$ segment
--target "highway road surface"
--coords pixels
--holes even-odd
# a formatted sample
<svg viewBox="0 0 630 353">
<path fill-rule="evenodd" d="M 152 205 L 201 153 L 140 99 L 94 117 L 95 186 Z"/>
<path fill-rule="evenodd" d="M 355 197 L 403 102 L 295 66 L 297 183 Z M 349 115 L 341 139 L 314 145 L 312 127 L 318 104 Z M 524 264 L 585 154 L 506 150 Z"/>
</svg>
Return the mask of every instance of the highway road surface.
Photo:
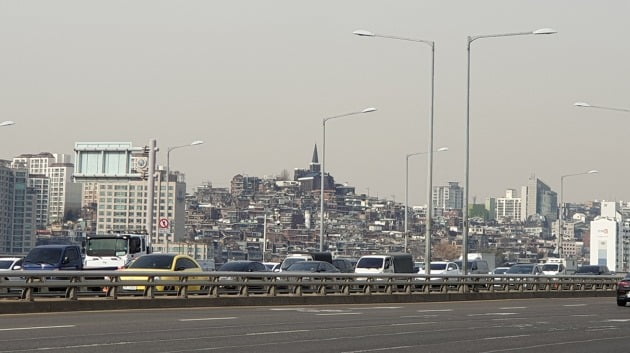
<svg viewBox="0 0 630 353">
<path fill-rule="evenodd" d="M 630 352 L 630 307 L 617 307 L 614 297 L 602 298 L 499 300 L 489 301 L 417 303 L 397 305 L 337 305 L 258 307 L 227 307 L 27 314 L 0 315 L 0 352 L 170 352 L 293 352 L 429 352 L 452 353 L 475 352 L 493 353 L 500 352 L 570 352 L 575 353 Z"/>
</svg>

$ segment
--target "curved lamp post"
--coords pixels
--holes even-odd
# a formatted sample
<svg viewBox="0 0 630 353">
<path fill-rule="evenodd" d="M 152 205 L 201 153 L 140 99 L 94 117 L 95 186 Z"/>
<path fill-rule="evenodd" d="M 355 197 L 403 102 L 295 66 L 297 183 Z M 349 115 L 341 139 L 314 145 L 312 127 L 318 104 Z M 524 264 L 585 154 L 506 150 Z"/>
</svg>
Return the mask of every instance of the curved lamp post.
<svg viewBox="0 0 630 353">
<path fill-rule="evenodd" d="M 320 175 L 320 240 L 320 251 L 323 251 L 324 245 L 324 196 L 325 174 L 325 155 L 326 151 L 325 147 L 326 135 L 326 122 L 329 120 L 352 116 L 355 115 L 373 112 L 378 109 L 371 107 L 358 111 L 335 116 L 329 117 L 322 119 L 323 134 L 322 149 L 322 163 Z"/>
<path fill-rule="evenodd" d="M 192 142 L 189 144 L 170 147 L 167 150 L 167 158 L 166 181 L 166 185 L 165 208 L 165 216 L 169 221 L 168 231 L 164 239 L 165 248 L 165 252 L 168 252 L 168 238 L 170 234 L 172 228 L 172 224 L 171 219 L 169 213 L 169 197 L 170 189 L 169 191 L 170 173 L 170 154 L 173 150 L 186 147 L 190 147 L 202 144 L 205 142 L 198 140 Z M 172 211 L 175 212 L 175 207 Z M 177 179 L 176 182 L 177 185 Z"/>
<path fill-rule="evenodd" d="M 2 121 L 4 122 L 0 122 L 0 127 L 15 125 L 15 122 L 13 121 Z"/>
<path fill-rule="evenodd" d="M 428 152 L 418 152 L 416 153 L 411 153 L 406 155 L 405 174 L 405 207 L 404 230 L 405 234 L 404 243 L 404 252 L 407 252 L 408 242 L 408 185 L 409 187 L 408 179 L 409 171 L 408 173 L 409 158 L 413 156 L 428 154 L 432 154 Z M 431 199 L 427 205 L 427 225 L 428 221 L 429 213 L 428 209 L 432 207 L 432 201 Z M 438 149 L 434 152 L 448 151 L 448 147 L 443 147 Z M 430 243 L 430 238 L 425 238 L 425 245 L 427 241 Z M 430 245 L 429 246 L 429 252 L 430 250 Z"/>
<path fill-rule="evenodd" d="M 470 140 L 470 81 L 471 43 L 476 40 L 487 38 L 506 37 L 515 36 L 553 34 L 558 32 L 549 28 L 544 28 L 533 31 L 495 34 L 486 35 L 468 36 L 467 41 L 467 95 L 466 118 L 466 131 L 465 148 L 466 152 L 465 161 L 465 186 L 462 213 L 462 236 L 463 240 L 462 245 L 463 249 L 462 260 L 462 273 L 467 274 L 468 242 L 468 210 L 469 188 L 469 174 Z"/>
<path fill-rule="evenodd" d="M 558 246 L 558 254 L 561 259 L 564 255 L 562 246 L 563 238 L 562 232 L 564 216 L 564 204 L 563 200 L 564 180 L 565 178 L 570 177 L 591 174 L 596 174 L 600 172 L 597 170 L 590 170 L 586 172 L 572 174 L 562 175 L 561 178 L 560 201 L 560 216 L 558 220 L 558 235 L 557 233 L 558 238 L 557 242 Z"/>
<path fill-rule="evenodd" d="M 430 272 L 431 242 L 432 214 L 433 212 L 432 202 L 433 174 L 433 156 L 434 148 L 433 144 L 434 128 L 434 103 L 435 63 L 435 42 L 433 41 L 380 34 L 376 34 L 372 32 L 364 30 L 357 30 L 352 33 L 359 36 L 372 37 L 377 37 L 381 38 L 415 42 L 428 45 L 431 49 L 431 103 L 429 125 L 429 136 L 427 152 L 428 156 L 427 161 L 428 165 L 427 172 L 427 210 L 425 236 L 425 269 Z M 405 253 L 407 250 L 407 235 L 405 235 Z M 407 229 L 405 229 L 405 234 L 407 233 Z"/>
<path fill-rule="evenodd" d="M 574 103 L 574 106 L 584 108 L 593 108 L 600 109 L 617 111 L 626 112 L 630 112 L 630 109 L 624 108 L 607 107 L 603 106 L 592 105 L 588 103 L 582 102 L 578 102 Z"/>
</svg>

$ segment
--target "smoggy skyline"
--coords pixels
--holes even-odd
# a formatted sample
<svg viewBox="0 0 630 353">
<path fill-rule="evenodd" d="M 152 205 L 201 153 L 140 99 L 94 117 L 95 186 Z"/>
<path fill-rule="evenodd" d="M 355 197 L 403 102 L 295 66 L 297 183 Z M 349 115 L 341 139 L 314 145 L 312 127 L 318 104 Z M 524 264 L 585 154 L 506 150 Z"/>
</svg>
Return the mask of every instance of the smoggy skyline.
<svg viewBox="0 0 630 353">
<path fill-rule="evenodd" d="M 431 51 L 427 45 L 388 39 L 357 37 L 351 32 L 362 29 L 381 34 L 435 41 L 435 148 L 447 146 L 449 151 L 434 154 L 434 185 L 445 185 L 452 180 L 464 185 L 467 36 L 530 31 L 552 27 L 558 34 L 480 39 L 471 44 L 470 201 L 503 196 L 506 188 L 520 189 L 533 173 L 559 193 L 561 176 L 596 169 L 601 173 L 567 178 L 564 183 L 564 200 L 572 203 L 593 200 L 630 200 L 630 167 L 625 163 L 624 142 L 630 113 L 575 107 L 574 102 L 629 109 L 630 47 L 627 18 L 630 2 L 619 0 L 597 1 L 462 1 L 267 1 L 212 2 L 208 1 L 0 1 L 0 121 L 13 120 L 17 125 L 0 128 L 0 158 L 9 159 L 21 153 L 71 153 L 76 141 L 129 141 L 140 147 L 155 137 L 160 148 L 159 163 L 166 164 L 166 149 L 201 139 L 205 144 L 171 152 L 171 169 L 185 172 L 189 189 L 206 181 L 226 188 L 234 175 L 268 176 L 308 166 L 316 143 L 322 160 L 322 119 L 375 106 L 377 112 L 326 123 L 326 170 L 339 182 L 356 186 L 356 191 L 404 202 L 406 154 L 427 151 L 430 109 Z M 426 204 L 427 156 L 412 156 L 409 165 L 409 204 Z"/>
</svg>

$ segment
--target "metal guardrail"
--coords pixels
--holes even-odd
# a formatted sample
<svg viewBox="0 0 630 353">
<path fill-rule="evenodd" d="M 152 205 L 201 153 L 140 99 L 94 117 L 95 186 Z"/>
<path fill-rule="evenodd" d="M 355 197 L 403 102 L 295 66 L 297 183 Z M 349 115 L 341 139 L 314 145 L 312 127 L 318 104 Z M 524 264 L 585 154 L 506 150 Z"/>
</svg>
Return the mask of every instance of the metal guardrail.
<svg viewBox="0 0 630 353">
<path fill-rule="evenodd" d="M 363 295 L 429 295 L 437 293 L 472 293 L 575 292 L 593 291 L 604 292 L 615 292 L 619 276 L 578 276 L 574 275 L 552 276 L 530 275 L 483 275 L 451 276 L 408 274 L 383 274 L 375 275 L 339 273 L 335 274 L 290 272 L 260 272 L 256 273 L 226 272 L 116 271 L 0 271 L 0 298 L 7 298 L 33 301 L 39 298 L 59 297 L 71 300 L 92 297 L 105 297 L 113 299 L 124 297 L 152 298 L 166 296 L 183 298 L 194 297 L 211 297 L 215 298 L 259 296 L 264 297 L 287 296 L 316 296 L 335 295 L 340 296 Z"/>
</svg>

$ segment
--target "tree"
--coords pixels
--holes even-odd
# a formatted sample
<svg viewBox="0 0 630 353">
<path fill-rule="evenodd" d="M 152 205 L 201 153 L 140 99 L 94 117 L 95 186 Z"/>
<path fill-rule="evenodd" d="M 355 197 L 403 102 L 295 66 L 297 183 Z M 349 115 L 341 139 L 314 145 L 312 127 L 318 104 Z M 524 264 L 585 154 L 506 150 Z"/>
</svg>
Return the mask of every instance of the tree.
<svg viewBox="0 0 630 353">
<path fill-rule="evenodd" d="M 460 252 L 458 248 L 454 245 L 448 243 L 442 242 L 433 247 L 433 252 L 432 257 L 439 258 L 445 260 L 451 260 L 455 259 L 459 256 Z"/>
</svg>

